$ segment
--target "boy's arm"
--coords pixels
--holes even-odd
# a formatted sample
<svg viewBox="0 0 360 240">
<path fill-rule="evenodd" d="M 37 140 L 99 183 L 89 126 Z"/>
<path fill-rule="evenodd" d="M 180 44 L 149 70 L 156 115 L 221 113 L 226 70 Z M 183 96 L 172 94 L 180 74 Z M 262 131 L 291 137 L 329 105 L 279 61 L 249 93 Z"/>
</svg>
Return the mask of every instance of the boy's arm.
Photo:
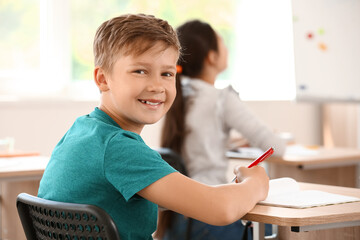
<svg viewBox="0 0 360 240">
<path fill-rule="evenodd" d="M 257 166 L 250 169 L 243 167 L 239 168 L 243 181 L 237 184 L 228 184 L 216 186 L 210 186 L 202 184 L 179 173 L 172 173 L 160 179 L 142 190 L 138 192 L 140 196 L 161 206 L 195 219 L 214 225 L 227 225 L 239 219 L 253 208 L 257 202 L 265 199 L 268 191 L 268 178 L 265 171 L 262 167 Z"/>
</svg>

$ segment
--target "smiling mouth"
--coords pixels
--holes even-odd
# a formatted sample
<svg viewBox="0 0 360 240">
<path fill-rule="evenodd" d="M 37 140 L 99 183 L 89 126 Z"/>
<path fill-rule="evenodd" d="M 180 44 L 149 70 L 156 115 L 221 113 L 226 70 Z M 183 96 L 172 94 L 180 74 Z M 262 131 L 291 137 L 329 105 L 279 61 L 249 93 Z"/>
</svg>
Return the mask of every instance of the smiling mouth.
<svg viewBox="0 0 360 240">
<path fill-rule="evenodd" d="M 142 103 L 147 104 L 152 106 L 156 106 L 161 104 L 163 102 L 159 101 L 161 102 L 152 102 L 144 100 L 138 100 Z"/>
</svg>

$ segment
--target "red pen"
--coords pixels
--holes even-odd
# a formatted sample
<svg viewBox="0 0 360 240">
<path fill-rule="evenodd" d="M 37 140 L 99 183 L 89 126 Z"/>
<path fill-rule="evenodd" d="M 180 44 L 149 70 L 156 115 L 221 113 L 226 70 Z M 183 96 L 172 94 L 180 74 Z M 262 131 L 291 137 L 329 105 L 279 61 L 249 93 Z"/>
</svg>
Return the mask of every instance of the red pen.
<svg viewBox="0 0 360 240">
<path fill-rule="evenodd" d="M 250 168 L 257 165 L 261 162 L 265 160 L 265 159 L 269 157 L 274 153 L 274 149 L 271 147 L 266 151 L 261 155 L 261 156 L 257 158 L 251 163 L 246 167 Z M 232 181 L 233 183 L 236 179 L 236 175 Z"/>
</svg>

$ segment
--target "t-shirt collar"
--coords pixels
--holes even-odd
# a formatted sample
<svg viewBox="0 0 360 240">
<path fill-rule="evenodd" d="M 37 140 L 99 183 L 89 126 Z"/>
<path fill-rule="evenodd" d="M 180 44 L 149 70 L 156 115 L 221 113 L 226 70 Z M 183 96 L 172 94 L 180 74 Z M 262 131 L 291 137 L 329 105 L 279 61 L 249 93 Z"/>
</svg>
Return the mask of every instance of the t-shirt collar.
<svg viewBox="0 0 360 240">
<path fill-rule="evenodd" d="M 97 107 L 96 107 L 93 112 L 90 113 L 90 117 L 99 118 L 103 120 L 103 121 L 107 123 L 115 126 L 121 128 L 112 118 L 103 111 Z"/>
</svg>

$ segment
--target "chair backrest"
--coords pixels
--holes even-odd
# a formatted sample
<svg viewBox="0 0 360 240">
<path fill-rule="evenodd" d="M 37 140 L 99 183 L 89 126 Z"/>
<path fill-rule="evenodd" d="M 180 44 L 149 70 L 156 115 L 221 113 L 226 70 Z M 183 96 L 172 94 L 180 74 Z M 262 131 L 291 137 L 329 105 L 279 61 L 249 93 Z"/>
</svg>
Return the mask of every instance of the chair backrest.
<svg viewBox="0 0 360 240">
<path fill-rule="evenodd" d="M 119 234 L 116 225 L 110 216 L 102 209 L 93 205 L 69 203 L 60 202 L 48 200 L 33 196 L 25 193 L 20 193 L 17 198 L 16 204 L 18 212 L 27 240 L 55 240 L 53 239 L 62 240 L 120 240 Z"/>
<path fill-rule="evenodd" d="M 153 150 L 156 150 L 167 163 L 175 169 L 179 171 L 181 173 L 187 176 L 187 172 L 183 158 L 178 154 L 169 148 L 156 148 Z"/>
</svg>

